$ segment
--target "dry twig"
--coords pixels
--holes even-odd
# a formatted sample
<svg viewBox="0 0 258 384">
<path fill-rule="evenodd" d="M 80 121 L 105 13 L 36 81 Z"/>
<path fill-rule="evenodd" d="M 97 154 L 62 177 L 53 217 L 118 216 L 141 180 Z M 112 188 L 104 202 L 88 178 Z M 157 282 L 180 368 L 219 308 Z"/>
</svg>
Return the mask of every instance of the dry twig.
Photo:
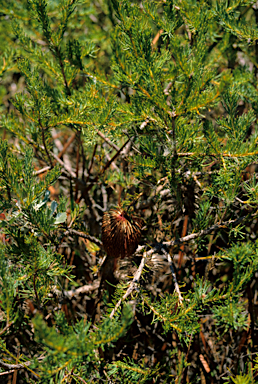
<svg viewBox="0 0 258 384">
<path fill-rule="evenodd" d="M 61 291 L 54 287 L 52 290 L 53 294 L 57 296 L 58 297 L 63 296 L 69 299 L 70 299 L 77 296 L 81 294 L 87 294 L 98 289 L 100 284 L 100 280 L 95 280 L 92 284 L 88 284 L 73 290 L 65 291 Z M 52 294 L 48 295 L 51 296 L 52 296 Z"/>
<path fill-rule="evenodd" d="M 26 362 L 25 362 L 22 364 L 10 364 L 6 363 L 1 360 L 0 361 L 0 367 L 4 368 L 5 369 L 11 370 L 16 369 L 21 369 L 28 368 L 26 367 L 32 363 L 30 361 Z"/>
<path fill-rule="evenodd" d="M 179 300 L 179 303 L 182 304 L 183 300 L 177 280 L 176 275 L 174 271 L 173 264 L 170 254 L 163 248 L 162 247 L 162 251 L 166 256 L 168 260 L 170 267 L 174 283 L 176 292 L 177 292 Z"/>
<path fill-rule="evenodd" d="M 89 240 L 97 245 L 101 247 L 103 246 L 101 241 L 95 237 L 90 235 L 85 234 L 85 233 L 74 230 L 75 229 L 68 228 L 63 234 L 63 236 L 71 235 L 73 234 L 78 236 Z"/>
<path fill-rule="evenodd" d="M 142 273 L 145 263 L 147 255 L 147 252 L 145 252 L 142 258 L 140 265 L 137 270 L 132 281 L 131 282 L 126 292 L 123 296 L 117 303 L 110 315 L 110 317 L 111 319 L 114 315 L 116 311 L 124 300 L 135 290 L 137 289 L 137 283 L 138 283 Z"/>
</svg>

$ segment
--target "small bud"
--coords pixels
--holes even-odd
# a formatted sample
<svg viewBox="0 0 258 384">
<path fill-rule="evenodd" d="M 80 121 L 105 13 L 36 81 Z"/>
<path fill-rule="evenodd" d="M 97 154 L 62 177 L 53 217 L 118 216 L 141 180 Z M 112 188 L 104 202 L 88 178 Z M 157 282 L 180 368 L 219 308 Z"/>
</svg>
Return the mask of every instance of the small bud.
<svg viewBox="0 0 258 384">
<path fill-rule="evenodd" d="M 136 217 L 132 217 L 128 215 L 125 211 L 120 208 L 115 209 L 111 209 L 110 211 L 104 212 L 102 226 L 102 240 L 104 248 L 107 254 L 112 257 L 117 258 L 123 258 L 131 256 L 136 250 L 141 237 L 141 229 L 143 224 L 142 220 Z"/>
</svg>

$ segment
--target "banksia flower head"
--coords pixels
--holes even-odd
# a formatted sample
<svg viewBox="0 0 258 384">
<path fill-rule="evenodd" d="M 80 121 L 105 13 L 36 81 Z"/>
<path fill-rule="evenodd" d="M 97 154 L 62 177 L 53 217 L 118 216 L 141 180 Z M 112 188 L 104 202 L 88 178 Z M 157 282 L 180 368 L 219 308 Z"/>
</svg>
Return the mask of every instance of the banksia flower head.
<svg viewBox="0 0 258 384">
<path fill-rule="evenodd" d="M 128 214 L 121 208 L 116 208 L 106 212 L 104 212 L 102 226 L 102 240 L 104 248 L 107 254 L 112 257 L 117 258 L 123 258 L 131 256 L 135 251 L 138 245 L 139 241 L 141 237 L 141 229 L 143 224 L 142 220 L 136 217 L 132 217 Z"/>
</svg>

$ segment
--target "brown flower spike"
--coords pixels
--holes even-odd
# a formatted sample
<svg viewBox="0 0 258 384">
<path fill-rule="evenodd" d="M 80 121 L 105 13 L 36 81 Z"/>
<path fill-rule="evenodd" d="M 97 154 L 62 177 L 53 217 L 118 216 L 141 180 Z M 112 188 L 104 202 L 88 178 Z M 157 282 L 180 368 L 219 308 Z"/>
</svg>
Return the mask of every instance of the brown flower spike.
<svg viewBox="0 0 258 384">
<path fill-rule="evenodd" d="M 137 247 L 141 237 L 141 229 L 143 225 L 143 221 L 136 217 L 132 217 L 128 215 L 125 211 L 120 208 L 115 209 L 111 209 L 110 211 L 104 212 L 103 218 L 102 229 L 102 238 L 103 246 L 108 256 L 116 258 L 123 258 L 131 256 L 135 251 Z"/>
</svg>

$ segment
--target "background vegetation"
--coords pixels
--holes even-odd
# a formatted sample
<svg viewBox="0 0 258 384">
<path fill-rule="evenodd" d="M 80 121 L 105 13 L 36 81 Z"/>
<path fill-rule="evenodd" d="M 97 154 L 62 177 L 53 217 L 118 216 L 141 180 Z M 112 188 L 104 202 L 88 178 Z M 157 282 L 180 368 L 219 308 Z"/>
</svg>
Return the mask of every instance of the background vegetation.
<svg viewBox="0 0 258 384">
<path fill-rule="evenodd" d="M 0 92 L 1 106 L 0 135 L 0 381 L 6 383 L 256 383 L 258 363 L 257 354 L 258 266 L 257 236 L 258 198 L 257 170 L 258 66 L 258 6 L 255 1 L 183 0 L 144 1 L 114 0 L 0 0 Z M 103 213 L 116 205 L 144 220 L 141 242 L 133 257 L 115 261 L 106 255 L 101 242 L 101 228 Z"/>
</svg>

